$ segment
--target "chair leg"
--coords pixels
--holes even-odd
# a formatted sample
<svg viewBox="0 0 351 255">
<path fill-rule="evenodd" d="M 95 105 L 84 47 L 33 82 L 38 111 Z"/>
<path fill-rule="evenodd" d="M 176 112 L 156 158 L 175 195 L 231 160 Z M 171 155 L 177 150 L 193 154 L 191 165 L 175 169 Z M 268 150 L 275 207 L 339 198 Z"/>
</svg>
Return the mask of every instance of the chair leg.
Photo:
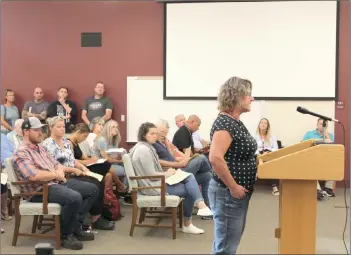
<svg viewBox="0 0 351 255">
<path fill-rule="evenodd" d="M 183 208 L 183 200 L 179 205 L 179 227 L 182 228 L 183 226 L 183 213 L 184 215 Z"/>
<path fill-rule="evenodd" d="M 178 208 L 177 207 L 173 207 L 172 210 L 172 225 L 173 239 L 176 239 L 176 234 L 177 218 L 177 212 Z"/>
<path fill-rule="evenodd" d="M 18 205 L 16 205 L 15 216 L 15 225 L 13 237 L 12 246 L 16 246 L 19 233 L 20 226 L 21 220 L 21 216 L 19 212 L 19 202 L 18 200 Z"/>
<path fill-rule="evenodd" d="M 44 216 L 42 215 L 40 215 L 39 218 L 38 223 L 38 227 L 37 225 L 38 230 L 41 230 L 42 225 Z"/>
<path fill-rule="evenodd" d="M 139 224 L 140 224 L 145 221 L 145 219 L 147 208 L 141 208 L 139 219 Z"/>
<path fill-rule="evenodd" d="M 56 215 L 55 218 L 55 233 L 56 245 L 56 249 L 60 249 L 61 245 L 61 238 L 60 221 L 60 215 Z"/>
<path fill-rule="evenodd" d="M 135 204 L 133 201 L 132 217 L 130 232 L 130 236 L 133 236 L 134 229 L 136 224 L 138 211 L 138 208 L 135 201 Z"/>
<path fill-rule="evenodd" d="M 12 197 L 12 194 L 11 189 L 8 189 L 8 215 L 11 216 L 13 215 L 13 210 L 12 199 L 13 201 Z"/>
<path fill-rule="evenodd" d="M 36 231 L 38 224 L 38 220 L 39 216 L 37 215 L 35 215 L 33 219 L 32 229 L 32 233 L 36 233 Z"/>
</svg>

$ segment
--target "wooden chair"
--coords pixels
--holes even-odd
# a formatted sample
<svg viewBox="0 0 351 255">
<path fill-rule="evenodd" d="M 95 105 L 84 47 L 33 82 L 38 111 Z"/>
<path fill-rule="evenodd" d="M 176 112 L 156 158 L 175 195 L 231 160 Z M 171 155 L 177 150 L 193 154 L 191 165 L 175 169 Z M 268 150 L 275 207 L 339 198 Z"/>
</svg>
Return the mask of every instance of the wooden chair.
<svg viewBox="0 0 351 255">
<path fill-rule="evenodd" d="M 132 193 L 133 208 L 132 213 L 132 218 L 130 230 L 130 236 L 133 236 L 134 228 L 137 227 L 164 228 L 168 228 L 172 229 L 173 239 L 176 239 L 177 215 L 179 218 L 179 227 L 183 227 L 183 198 L 172 195 L 166 195 L 165 177 L 164 175 L 148 176 L 135 176 L 135 172 L 129 154 L 126 154 L 122 157 L 129 184 L 129 188 Z M 144 222 L 146 218 L 160 218 L 169 217 L 169 211 L 166 209 L 171 209 L 172 225 L 145 224 Z M 143 187 L 138 186 L 137 180 L 142 180 L 145 179 L 161 179 L 161 186 Z M 160 196 L 153 196 L 143 195 L 137 192 L 139 191 L 149 189 L 160 189 L 161 193 Z M 141 210 L 138 223 L 137 222 L 137 217 L 139 207 Z M 163 210 L 155 210 L 157 209 L 165 209 Z"/>
<path fill-rule="evenodd" d="M 60 249 L 61 244 L 60 235 L 61 237 L 60 228 L 60 221 L 61 205 L 54 203 L 48 203 L 48 182 L 44 181 L 18 181 L 17 177 L 14 171 L 12 164 L 12 160 L 12 158 L 5 159 L 5 165 L 7 172 L 13 199 L 15 203 L 15 226 L 12 245 L 16 247 L 18 236 L 25 236 L 43 238 L 55 238 L 56 242 L 56 249 Z M 20 230 L 21 216 L 34 216 L 32 228 L 32 233 L 25 233 L 19 232 Z M 44 189 L 40 192 L 31 192 L 21 193 L 19 186 L 30 185 L 33 184 L 42 184 Z M 54 226 L 55 230 L 55 234 L 46 234 L 47 230 L 40 234 L 36 233 L 36 229 L 42 226 Z M 43 195 L 43 203 L 34 203 L 23 200 L 24 197 L 33 196 L 36 195 Z M 43 216 L 46 215 L 50 215 L 54 216 L 53 223 L 44 223 L 40 222 L 38 223 L 39 217 Z"/>
</svg>

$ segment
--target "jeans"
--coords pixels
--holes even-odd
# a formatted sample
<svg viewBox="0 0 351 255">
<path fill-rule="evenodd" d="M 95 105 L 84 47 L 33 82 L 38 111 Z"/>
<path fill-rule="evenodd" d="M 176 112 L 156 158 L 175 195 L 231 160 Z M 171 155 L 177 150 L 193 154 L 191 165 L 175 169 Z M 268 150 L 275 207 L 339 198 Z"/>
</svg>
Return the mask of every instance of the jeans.
<svg viewBox="0 0 351 255">
<path fill-rule="evenodd" d="M 211 209 L 213 213 L 214 221 L 214 240 L 212 250 L 212 254 L 225 254 L 227 255 L 236 254 L 245 226 L 247 213 L 251 194 L 247 194 L 243 199 L 232 198 L 230 190 L 211 179 L 209 190 L 209 194 Z"/>
<path fill-rule="evenodd" d="M 205 155 L 201 155 L 196 157 L 189 161 L 188 165 L 186 167 L 182 168 L 183 171 L 191 173 L 195 176 L 196 180 L 198 183 L 202 188 L 202 195 L 206 204 L 206 205 L 210 206 L 208 195 L 208 193 L 209 183 L 212 177 L 212 169 L 208 160 Z"/>
<path fill-rule="evenodd" d="M 96 185 L 86 182 L 79 181 L 75 179 L 69 179 L 66 183 L 62 184 L 54 184 L 49 186 L 48 199 L 48 203 L 57 203 L 61 205 L 61 236 L 64 237 L 69 235 L 73 232 L 79 230 L 84 221 L 86 215 L 89 211 L 100 193 Z M 42 202 L 43 198 L 42 196 L 34 196 L 29 200 L 32 202 Z"/>
<path fill-rule="evenodd" d="M 202 201 L 204 200 L 202 196 L 198 187 L 198 183 L 193 175 L 190 175 L 180 183 L 172 185 L 170 185 L 166 184 L 166 192 L 171 195 L 174 195 L 185 198 L 184 203 L 184 218 L 185 220 L 190 219 L 192 215 L 193 205 L 199 203 L 197 202 Z"/>
<path fill-rule="evenodd" d="M 112 164 L 112 169 L 116 172 L 118 177 L 122 177 L 122 179 L 123 183 L 127 186 L 128 185 L 128 181 L 126 177 L 125 179 L 126 175 L 125 170 L 123 165 L 117 163 L 113 163 L 115 164 Z"/>
<path fill-rule="evenodd" d="M 93 204 L 89 212 L 91 216 L 97 216 L 101 215 L 104 206 L 104 202 L 105 186 L 104 179 L 100 180 L 102 181 L 100 182 L 96 179 L 92 177 L 86 176 L 74 176 L 70 177 L 73 178 L 79 181 L 83 182 L 87 182 L 95 185 L 99 190 L 99 192 L 97 198 Z"/>
</svg>

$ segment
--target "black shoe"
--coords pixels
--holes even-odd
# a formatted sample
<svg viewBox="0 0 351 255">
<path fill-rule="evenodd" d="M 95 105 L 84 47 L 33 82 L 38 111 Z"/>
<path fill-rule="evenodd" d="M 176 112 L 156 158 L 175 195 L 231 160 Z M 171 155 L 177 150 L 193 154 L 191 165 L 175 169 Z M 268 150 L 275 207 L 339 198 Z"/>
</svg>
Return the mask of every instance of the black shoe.
<svg viewBox="0 0 351 255">
<path fill-rule="evenodd" d="M 323 201 L 324 196 L 323 192 L 321 190 L 317 190 L 317 200 L 321 201 L 322 199 Z"/>
<path fill-rule="evenodd" d="M 61 237 L 61 246 L 67 249 L 74 250 L 79 250 L 83 249 L 83 244 L 78 240 L 77 239 L 74 235 L 67 235 L 69 236 Z"/>
<path fill-rule="evenodd" d="M 201 219 L 204 220 L 213 220 L 213 216 L 202 216 Z"/>
<path fill-rule="evenodd" d="M 133 205 L 132 197 L 131 196 L 128 196 L 124 197 L 124 199 L 122 203 L 125 205 Z"/>
<path fill-rule="evenodd" d="M 94 240 L 94 235 L 93 233 L 84 231 L 80 228 L 78 229 L 80 230 L 74 231 L 73 235 L 80 241 L 90 241 Z"/>
<path fill-rule="evenodd" d="M 328 188 L 324 188 L 323 193 L 325 195 L 329 197 L 335 197 L 335 194 L 332 189 Z"/>
<path fill-rule="evenodd" d="M 92 226 L 94 229 L 105 230 L 114 230 L 114 227 L 115 225 L 113 221 L 109 221 L 100 217 L 97 221 L 92 224 Z"/>
</svg>

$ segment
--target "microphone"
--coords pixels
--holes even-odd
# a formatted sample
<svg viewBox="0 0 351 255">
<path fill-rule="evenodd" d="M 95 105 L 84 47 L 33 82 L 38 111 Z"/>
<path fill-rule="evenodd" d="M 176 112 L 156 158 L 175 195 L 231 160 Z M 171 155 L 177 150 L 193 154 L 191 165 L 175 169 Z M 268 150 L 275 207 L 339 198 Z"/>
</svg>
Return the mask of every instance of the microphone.
<svg viewBox="0 0 351 255">
<path fill-rule="evenodd" d="M 298 106 L 297 109 L 297 111 L 303 114 L 307 114 L 320 118 L 324 120 L 336 122 L 339 122 L 339 120 L 328 117 L 325 116 L 317 113 L 312 112 L 307 109 L 300 106 Z"/>
</svg>

